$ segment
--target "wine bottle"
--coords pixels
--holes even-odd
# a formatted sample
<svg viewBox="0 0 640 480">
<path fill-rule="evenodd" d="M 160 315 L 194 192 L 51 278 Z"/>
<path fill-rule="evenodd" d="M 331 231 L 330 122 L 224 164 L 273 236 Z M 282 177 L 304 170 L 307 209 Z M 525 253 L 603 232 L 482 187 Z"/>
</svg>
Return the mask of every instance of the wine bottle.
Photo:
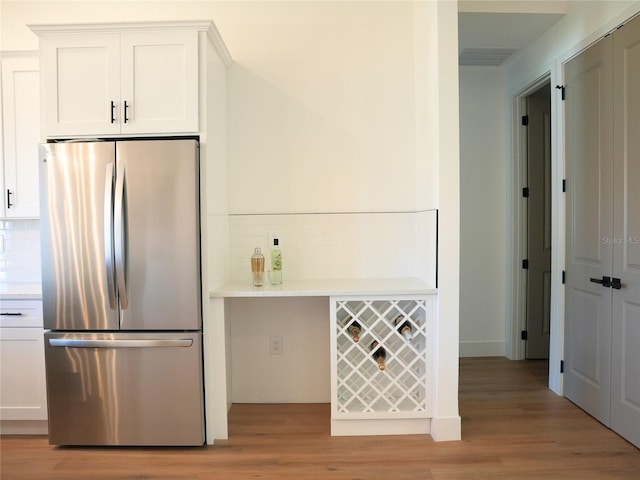
<svg viewBox="0 0 640 480">
<path fill-rule="evenodd" d="M 385 370 L 386 350 L 376 341 L 371 342 L 370 350 L 374 352 L 372 355 L 374 360 L 378 363 L 378 367 L 381 371 Z"/>
<path fill-rule="evenodd" d="M 354 342 L 358 342 L 361 331 L 361 327 L 359 323 L 356 321 L 352 321 L 347 328 L 348 333 L 350 334 Z M 351 322 L 351 317 L 348 317 L 346 322 L 347 324 L 350 320 Z"/>
<path fill-rule="evenodd" d="M 399 333 L 408 341 L 412 340 L 413 334 L 413 329 L 411 324 L 408 319 L 402 322 L 403 318 L 402 316 L 398 316 L 394 321 L 394 325 L 396 326 Z"/>
</svg>

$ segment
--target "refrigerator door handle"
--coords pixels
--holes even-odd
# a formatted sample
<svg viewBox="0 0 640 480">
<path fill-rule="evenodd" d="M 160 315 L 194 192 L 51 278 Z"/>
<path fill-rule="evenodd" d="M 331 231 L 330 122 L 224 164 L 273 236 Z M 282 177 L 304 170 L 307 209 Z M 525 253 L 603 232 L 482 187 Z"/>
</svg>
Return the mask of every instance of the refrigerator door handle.
<svg viewBox="0 0 640 480">
<path fill-rule="evenodd" d="M 113 194 L 114 172 L 114 162 L 107 164 L 105 176 L 104 203 L 104 238 L 105 260 L 107 279 L 109 302 L 110 308 L 114 311 L 117 307 L 115 285 L 116 282 L 114 266 L 115 261 L 114 256 L 113 233 L 114 222 L 113 215 Z"/>
<path fill-rule="evenodd" d="M 115 262 L 118 291 L 121 309 L 126 309 L 128 306 L 128 302 L 126 282 L 126 224 L 127 218 L 126 214 L 125 179 L 125 170 L 123 162 L 118 162 L 117 165 L 115 198 L 114 205 L 114 230 Z"/>
<path fill-rule="evenodd" d="M 49 338 L 49 344 L 53 347 L 92 348 L 162 348 L 185 347 L 191 347 L 193 344 L 193 339 L 123 339 L 119 340 L 101 339 L 77 339 Z"/>
</svg>

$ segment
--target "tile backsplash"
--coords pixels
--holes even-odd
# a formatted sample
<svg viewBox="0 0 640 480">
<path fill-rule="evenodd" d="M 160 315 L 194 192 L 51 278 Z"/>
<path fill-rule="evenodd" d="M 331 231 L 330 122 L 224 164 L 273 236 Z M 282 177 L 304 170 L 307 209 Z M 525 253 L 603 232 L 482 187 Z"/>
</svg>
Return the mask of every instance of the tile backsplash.
<svg viewBox="0 0 640 480">
<path fill-rule="evenodd" d="M 250 257 L 255 247 L 261 247 L 266 259 L 265 270 L 269 270 L 270 234 L 279 233 L 283 260 L 283 278 L 303 279 L 356 278 L 388 278 L 417 277 L 435 285 L 436 265 L 436 242 L 437 228 L 435 211 L 420 211 L 421 212 L 373 213 L 254 215 L 233 215 L 229 216 L 230 268 L 230 278 L 237 281 L 248 280 L 250 273 Z"/>
<path fill-rule="evenodd" d="M 233 215 L 229 216 L 230 276 L 232 280 L 242 280 L 250 274 L 249 260 L 255 246 L 261 247 L 267 260 L 265 269 L 269 269 L 269 234 L 279 233 L 283 258 L 283 277 L 297 279 L 418 277 L 435 285 L 436 271 L 436 215 L 434 211 L 401 213 L 302 214 L 296 215 Z M 41 283 L 39 220 L 0 220 L 0 283 Z"/>
<path fill-rule="evenodd" d="M 41 283 L 40 247 L 40 220 L 0 220 L 0 282 L 7 283 Z"/>
</svg>

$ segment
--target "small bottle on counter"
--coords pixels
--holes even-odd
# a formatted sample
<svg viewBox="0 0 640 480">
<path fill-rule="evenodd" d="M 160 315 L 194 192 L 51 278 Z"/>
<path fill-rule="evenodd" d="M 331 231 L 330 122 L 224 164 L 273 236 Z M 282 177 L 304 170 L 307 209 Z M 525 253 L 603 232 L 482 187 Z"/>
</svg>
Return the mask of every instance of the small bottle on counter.
<svg viewBox="0 0 640 480">
<path fill-rule="evenodd" d="M 374 360 L 377 362 L 379 370 L 383 371 L 385 368 L 386 351 L 376 340 L 371 343 L 370 349 L 373 353 L 372 355 Z"/>
<path fill-rule="evenodd" d="M 262 286 L 264 281 L 264 272 L 265 258 L 261 251 L 260 247 L 256 247 L 252 256 L 251 257 L 252 281 L 254 286 Z"/>
<path fill-rule="evenodd" d="M 272 248 L 270 256 L 271 264 L 271 269 L 269 273 L 269 280 L 272 285 L 278 285 L 282 283 L 282 255 L 281 251 L 279 247 L 279 238 L 275 237 L 274 236 Z"/>
</svg>

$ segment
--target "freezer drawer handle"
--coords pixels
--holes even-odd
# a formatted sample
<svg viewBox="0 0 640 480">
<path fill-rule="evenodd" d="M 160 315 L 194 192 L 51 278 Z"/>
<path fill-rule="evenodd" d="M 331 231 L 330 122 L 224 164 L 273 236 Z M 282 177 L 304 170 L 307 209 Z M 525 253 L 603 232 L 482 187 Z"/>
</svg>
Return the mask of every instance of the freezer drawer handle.
<svg viewBox="0 0 640 480">
<path fill-rule="evenodd" d="M 49 344 L 54 347 L 92 348 L 157 348 L 180 347 L 191 347 L 193 344 L 193 339 L 160 339 L 138 340 L 117 340 L 79 339 L 63 339 L 49 338 Z"/>
<path fill-rule="evenodd" d="M 0 316 L 21 316 L 24 314 L 20 312 L 2 312 L 1 314 L 0 312 Z"/>
</svg>

